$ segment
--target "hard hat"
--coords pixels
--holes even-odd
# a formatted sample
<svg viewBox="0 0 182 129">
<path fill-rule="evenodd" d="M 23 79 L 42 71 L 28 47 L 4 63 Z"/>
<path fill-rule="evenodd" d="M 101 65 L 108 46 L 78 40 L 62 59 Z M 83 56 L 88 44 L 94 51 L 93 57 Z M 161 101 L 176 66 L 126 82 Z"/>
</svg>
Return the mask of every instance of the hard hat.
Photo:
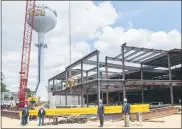
<svg viewBox="0 0 182 129">
<path fill-rule="evenodd" d="M 125 103 L 127 100 L 125 97 L 124 99 Z"/>
<path fill-rule="evenodd" d="M 23 106 L 26 107 L 27 107 L 27 105 Z"/>
<path fill-rule="evenodd" d="M 100 102 L 102 102 L 101 98 L 99 101 Z"/>
</svg>

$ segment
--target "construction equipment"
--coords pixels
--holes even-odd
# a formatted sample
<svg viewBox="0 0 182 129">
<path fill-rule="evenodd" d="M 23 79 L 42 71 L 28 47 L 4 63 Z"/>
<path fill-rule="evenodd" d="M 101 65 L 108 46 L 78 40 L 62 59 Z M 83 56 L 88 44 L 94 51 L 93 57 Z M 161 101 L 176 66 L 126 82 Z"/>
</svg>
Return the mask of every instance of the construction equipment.
<svg viewBox="0 0 182 129">
<path fill-rule="evenodd" d="M 26 0 L 26 9 L 25 13 L 24 30 L 24 35 L 23 39 L 22 54 L 21 64 L 20 79 L 20 84 L 18 93 L 19 103 L 17 103 L 17 107 L 24 107 L 25 104 L 28 104 L 28 101 L 26 99 L 26 90 L 28 82 L 29 67 L 30 59 L 31 46 L 32 40 L 32 30 L 33 32 L 32 26 L 31 28 L 27 22 L 28 16 L 29 18 L 29 13 L 30 9 L 34 9 L 35 7 L 35 0 Z M 32 18 L 31 23 L 33 26 L 34 17 L 33 15 Z"/>
</svg>

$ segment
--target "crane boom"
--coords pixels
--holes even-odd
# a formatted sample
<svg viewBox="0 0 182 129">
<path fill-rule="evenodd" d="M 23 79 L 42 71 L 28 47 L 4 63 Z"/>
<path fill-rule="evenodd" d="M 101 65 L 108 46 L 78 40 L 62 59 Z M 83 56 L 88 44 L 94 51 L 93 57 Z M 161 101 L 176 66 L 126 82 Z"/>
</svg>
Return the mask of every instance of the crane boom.
<svg viewBox="0 0 182 129">
<path fill-rule="evenodd" d="M 31 44 L 32 40 L 32 31 L 33 31 L 32 27 L 28 24 L 27 20 L 29 17 L 29 10 L 32 9 L 34 10 L 35 8 L 35 0 L 26 0 L 26 9 L 25 13 L 24 30 L 24 35 L 23 39 L 22 54 L 21 65 L 20 78 L 20 82 L 18 94 L 19 100 L 20 103 L 16 105 L 19 107 L 23 107 L 26 103 L 26 90 L 28 82 L 29 65 L 30 61 Z M 33 25 L 34 18 L 34 14 L 32 17 L 31 25 Z"/>
</svg>

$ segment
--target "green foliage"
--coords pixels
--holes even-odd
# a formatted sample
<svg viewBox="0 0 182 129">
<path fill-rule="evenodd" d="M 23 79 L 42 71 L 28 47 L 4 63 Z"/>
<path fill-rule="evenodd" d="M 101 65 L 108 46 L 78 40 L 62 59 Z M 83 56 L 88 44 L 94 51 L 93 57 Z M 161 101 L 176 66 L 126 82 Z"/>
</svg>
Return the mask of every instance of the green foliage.
<svg viewBox="0 0 182 129">
<path fill-rule="evenodd" d="M 26 89 L 27 97 L 27 98 L 32 97 L 33 91 L 32 91 L 28 88 Z"/>
<path fill-rule="evenodd" d="M 28 88 L 26 88 L 26 92 L 28 93 L 32 91 Z"/>
<path fill-rule="evenodd" d="M 2 82 L 1 83 L 1 92 L 8 92 L 10 90 L 7 89 L 7 85 Z"/>
</svg>

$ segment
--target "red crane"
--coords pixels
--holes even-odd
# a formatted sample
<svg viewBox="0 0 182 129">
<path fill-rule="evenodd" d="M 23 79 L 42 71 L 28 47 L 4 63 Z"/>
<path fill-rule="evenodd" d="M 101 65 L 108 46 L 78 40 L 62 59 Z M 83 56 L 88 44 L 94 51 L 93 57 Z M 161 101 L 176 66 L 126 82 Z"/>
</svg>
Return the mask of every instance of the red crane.
<svg viewBox="0 0 182 129">
<path fill-rule="evenodd" d="M 21 65 L 20 78 L 20 82 L 18 94 L 19 102 L 17 105 L 19 107 L 23 107 L 26 103 L 27 105 L 26 96 L 26 90 L 28 82 L 29 67 L 30 59 L 31 46 L 32 40 L 32 31 L 33 31 L 32 27 L 28 24 L 27 20 L 29 16 L 29 12 L 32 8 L 34 11 L 35 7 L 35 0 L 26 0 L 26 9 L 25 13 L 24 30 L 24 35 L 23 39 L 22 54 Z M 33 24 L 34 18 L 34 14 L 32 17 L 31 24 L 32 26 Z"/>
</svg>

